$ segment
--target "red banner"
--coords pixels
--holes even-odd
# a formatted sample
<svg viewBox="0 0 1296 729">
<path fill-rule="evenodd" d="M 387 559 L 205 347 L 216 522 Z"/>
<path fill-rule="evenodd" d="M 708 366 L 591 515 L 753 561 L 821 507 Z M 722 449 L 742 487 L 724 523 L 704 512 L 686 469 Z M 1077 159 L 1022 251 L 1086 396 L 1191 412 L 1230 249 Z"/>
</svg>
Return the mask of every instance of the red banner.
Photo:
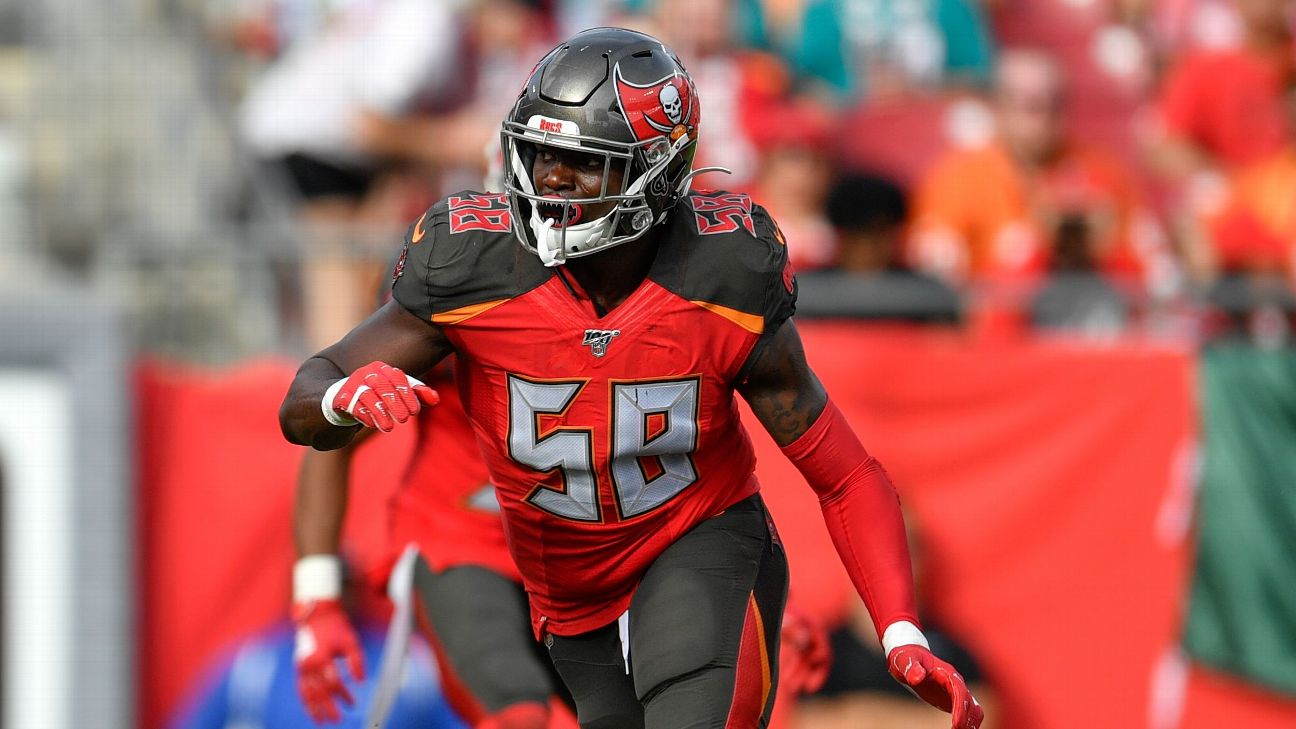
<svg viewBox="0 0 1296 729">
<path fill-rule="evenodd" d="M 888 467 L 905 504 L 921 525 L 930 572 L 922 588 L 927 608 L 974 651 L 998 691 L 1004 726 L 1037 729 L 1147 726 L 1153 666 L 1177 640 L 1177 622 L 1185 572 L 1185 542 L 1193 426 L 1190 358 L 1173 351 L 1132 347 L 1081 347 L 1061 343 L 971 344 L 947 335 L 866 332 L 853 325 L 801 327 L 811 363 L 868 448 Z M 760 471 L 767 496 L 788 544 L 797 599 L 846 593 L 846 578 L 826 536 L 810 489 L 770 445 L 761 451 Z"/>
<path fill-rule="evenodd" d="M 277 410 L 296 366 L 279 360 L 246 364 L 233 371 L 206 371 L 148 362 L 138 368 L 136 421 L 139 471 L 139 549 L 141 592 L 138 617 L 140 673 L 139 718 L 142 729 L 159 729 L 221 655 L 234 649 L 238 642 L 286 615 L 290 597 L 290 577 L 293 558 L 291 519 L 296 468 L 303 449 L 288 444 L 279 433 Z M 385 502 L 396 483 L 412 443 L 411 433 L 394 433 L 388 438 L 375 438 L 358 452 L 353 469 L 366 474 L 353 491 L 344 532 L 353 563 L 363 568 L 376 565 L 385 553 Z"/>
</svg>

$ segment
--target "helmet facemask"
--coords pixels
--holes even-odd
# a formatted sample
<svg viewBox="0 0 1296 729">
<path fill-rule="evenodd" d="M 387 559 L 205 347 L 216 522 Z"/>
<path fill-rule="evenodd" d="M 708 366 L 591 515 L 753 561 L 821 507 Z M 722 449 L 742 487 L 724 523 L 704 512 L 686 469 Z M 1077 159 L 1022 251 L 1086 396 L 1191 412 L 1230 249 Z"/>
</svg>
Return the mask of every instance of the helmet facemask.
<svg viewBox="0 0 1296 729">
<path fill-rule="evenodd" d="M 672 201 L 687 185 L 688 154 L 694 141 L 686 133 L 672 142 L 666 135 L 630 143 L 542 128 L 565 125 L 535 115 L 525 124 L 510 120 L 504 122 L 501 138 L 505 166 L 504 188 L 509 197 L 515 233 L 524 246 L 538 254 L 545 266 L 561 265 L 566 259 L 584 256 L 643 237 L 654 224 L 664 220 L 668 211 L 660 202 L 663 198 Z M 538 194 L 532 173 L 538 145 L 568 150 L 603 159 L 602 187 L 597 197 L 565 198 Z M 594 219 L 581 219 L 587 208 L 608 202 L 616 202 L 612 210 Z M 608 188 L 615 169 L 621 171 L 622 189 L 617 192 Z"/>
</svg>

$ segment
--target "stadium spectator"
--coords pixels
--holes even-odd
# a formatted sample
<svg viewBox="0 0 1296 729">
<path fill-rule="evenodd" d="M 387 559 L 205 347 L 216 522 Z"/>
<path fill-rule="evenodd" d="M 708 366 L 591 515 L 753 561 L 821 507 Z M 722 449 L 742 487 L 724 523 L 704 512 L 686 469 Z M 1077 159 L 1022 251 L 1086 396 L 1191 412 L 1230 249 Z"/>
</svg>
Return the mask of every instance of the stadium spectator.
<svg viewBox="0 0 1296 729">
<path fill-rule="evenodd" d="M 252 59 L 263 61 L 271 59 L 285 52 L 298 41 L 316 36 L 343 8 L 341 3 L 326 3 L 315 0 L 240 0 L 236 2 L 207 3 L 201 9 L 206 24 L 212 36 L 221 43 L 237 49 Z"/>
<path fill-rule="evenodd" d="M 1213 334 L 1248 332 L 1260 340 L 1287 339 L 1292 328 L 1293 288 L 1296 283 L 1296 83 L 1286 91 L 1287 136 L 1285 146 L 1236 173 L 1230 181 L 1228 194 L 1218 208 L 1204 211 L 1195 232 L 1201 233 L 1204 253 L 1197 274 L 1208 289 L 1208 297 L 1222 317 L 1215 324 Z"/>
<path fill-rule="evenodd" d="M 1282 146 L 1284 137 L 1281 93 L 1296 70 L 1296 50 L 1291 33 L 1293 0 L 1233 0 L 1244 29 L 1240 46 L 1189 52 L 1173 66 L 1164 83 L 1158 105 L 1162 129 L 1153 149 L 1154 166 L 1170 180 L 1183 180 L 1197 173 L 1230 170 L 1256 161 Z"/>
<path fill-rule="evenodd" d="M 242 106 L 241 125 L 245 141 L 271 178 L 281 181 L 301 220 L 301 244 L 310 251 L 303 258 L 303 303 L 307 345 L 315 347 L 334 339 L 368 311 L 369 294 L 386 254 L 374 253 L 369 242 L 385 235 L 443 190 L 475 185 L 483 173 L 493 128 L 516 89 L 502 82 L 524 72 L 545 29 L 533 4 L 519 0 L 475 0 L 462 6 L 413 0 L 374 0 L 345 7 L 317 34 L 294 43 L 254 84 Z"/>
<path fill-rule="evenodd" d="M 436 184 L 432 195 L 424 194 L 417 207 L 400 211 L 401 220 L 418 213 L 444 192 L 478 185 L 489 164 L 498 164 L 498 123 L 508 110 L 517 92 L 517 78 L 527 72 L 541 53 L 552 45 L 546 16 L 540 10 L 538 0 L 474 0 L 463 9 L 461 49 L 452 66 L 460 82 L 446 113 L 426 113 L 395 116 L 367 112 L 360 117 L 359 137 L 369 149 L 389 159 L 410 161 L 436 173 Z"/>
<path fill-rule="evenodd" d="M 839 245 L 836 267 L 802 276 L 798 310 L 804 316 L 838 316 L 936 323 L 956 323 L 960 317 L 961 304 L 957 293 L 941 279 L 911 270 L 902 258 L 909 221 L 909 205 L 905 192 L 888 178 L 866 174 L 854 174 L 837 181 L 828 193 L 826 207 L 827 217 L 837 234 Z"/>
<path fill-rule="evenodd" d="M 1203 272 L 1203 279 L 1211 280 L 1222 273 L 1276 273 L 1296 282 L 1296 77 L 1285 95 L 1287 130 L 1284 145 L 1237 172 L 1231 179 L 1227 196 L 1217 209 L 1203 211 L 1210 239 L 1208 266 Z"/>
<path fill-rule="evenodd" d="M 462 394 L 503 513 L 509 546 L 530 596 L 533 626 L 574 698 L 583 728 L 764 725 L 776 694 L 775 661 L 788 578 L 785 553 L 754 481 L 752 447 L 736 415 L 739 392 L 818 495 L 838 553 L 878 626 L 890 672 L 931 704 L 950 711 L 956 729 L 977 729 L 982 712 L 953 667 L 931 654 L 917 622 L 902 518 L 890 478 L 860 444 L 807 365 L 791 316 L 797 291 L 782 238 L 765 211 L 734 192 L 686 193 L 700 122 L 698 92 L 677 57 L 654 37 L 605 27 L 574 36 L 537 64 L 503 127 L 506 195 L 457 194 L 434 206 L 411 226 L 389 304 L 301 367 L 280 409 L 282 431 L 293 442 L 330 450 L 347 444 L 362 423 L 388 431 L 436 401 L 432 390 L 401 371 L 423 372 L 456 351 Z"/>
<path fill-rule="evenodd" d="M 679 54 L 706 103 L 708 145 L 699 149 L 695 167 L 721 166 L 731 170 L 729 175 L 704 177 L 697 182 L 700 187 L 718 187 L 738 191 L 750 191 L 760 172 L 762 138 L 778 120 L 793 91 L 791 73 L 778 56 L 743 46 L 731 21 L 737 0 L 652 0 L 645 5 L 646 16 L 632 22 L 631 27 L 642 28 L 658 36 Z"/>
<path fill-rule="evenodd" d="M 1167 62 L 1190 53 L 1208 50 L 1218 50 L 1238 46 L 1243 40 L 1243 27 L 1233 0 L 1125 0 L 1119 4 L 1117 11 L 1127 23 L 1139 27 L 1146 38 L 1156 59 Z"/>
<path fill-rule="evenodd" d="M 254 83 L 244 101 L 240 120 L 243 139 L 269 179 L 280 183 L 299 219 L 301 246 L 310 253 L 303 256 L 302 277 L 305 337 L 309 347 L 331 340 L 366 313 L 377 266 L 357 265 L 360 242 L 367 228 L 388 221 L 376 186 L 386 166 L 381 154 L 369 148 L 359 132 L 366 115 L 398 116 L 412 112 L 422 97 L 451 97 L 458 85 L 455 60 L 458 52 L 457 20 L 446 4 L 407 0 L 380 0 L 340 10 L 319 33 L 294 43 Z"/>
<path fill-rule="evenodd" d="M 960 285 L 979 278 L 1003 283 L 1035 280 L 1054 266 L 1059 230 L 1083 220 L 1085 256 L 1096 269 L 1115 276 L 1138 274 L 1153 251 L 1149 241 L 1136 238 L 1139 197 L 1127 170 L 1104 150 L 1074 141 L 1064 127 L 1067 95 L 1061 70 L 1045 52 L 1016 48 L 1003 53 L 996 71 L 993 101 L 998 131 L 992 143 L 974 149 L 957 149 L 947 153 L 923 179 L 918 193 L 911 260 L 921 269 Z"/>
<path fill-rule="evenodd" d="M 1080 334 L 1091 337 L 1104 338 L 1117 335 L 1124 331 L 1130 320 L 1130 301 L 1099 272 L 1093 255 L 1092 232 L 1089 221 L 1083 215 L 1066 215 L 1055 226 L 1051 244 L 1053 252 L 1048 278 L 1032 296 L 1029 306 L 1031 324 L 1037 329 Z"/>
<path fill-rule="evenodd" d="M 1291 32 L 1293 0 L 1231 0 L 1242 25 L 1241 41 L 1233 46 L 1187 52 L 1171 69 L 1164 82 L 1158 104 L 1158 121 L 1151 136 L 1149 160 L 1152 168 L 1165 182 L 1167 216 L 1176 233 L 1181 256 L 1188 271 L 1199 282 L 1212 279 L 1214 249 L 1197 224 L 1201 218 L 1215 215 L 1223 203 L 1232 175 L 1279 150 L 1283 145 L 1285 125 L 1281 94 L 1296 72 L 1296 46 Z"/>
<path fill-rule="evenodd" d="M 903 0 L 808 0 L 804 3 L 790 56 L 794 71 L 800 76 L 815 80 L 841 100 L 875 99 L 919 91 L 929 91 L 960 84 L 980 85 L 988 80 L 993 59 L 993 42 L 980 4 L 975 0 L 935 0 L 931 2 L 907 2 Z"/>
<path fill-rule="evenodd" d="M 1296 161 L 1291 150 L 1285 150 L 1243 171 L 1234 179 L 1222 210 L 1207 216 L 1211 244 L 1208 270 L 1204 272 L 1204 280 L 1210 281 L 1221 275 L 1246 272 L 1279 274 L 1293 277 L 1294 273 L 1292 242 L 1296 233 L 1296 205 L 1291 204 L 1296 191 Z"/>
<path fill-rule="evenodd" d="M 884 177 L 859 173 L 842 178 L 835 183 L 829 193 L 826 206 L 828 218 L 841 236 L 842 245 L 838 261 L 838 269 L 848 272 L 864 274 L 906 270 L 900 255 L 904 248 L 904 239 L 909 223 L 909 204 L 906 193 L 895 183 Z"/>
<path fill-rule="evenodd" d="M 778 222 L 787 240 L 790 262 L 799 273 L 831 266 L 836 261 L 838 244 L 835 233 L 824 214 L 825 198 L 834 173 L 830 152 L 835 123 L 830 112 L 818 104 L 807 100 L 796 105 L 790 103 L 769 112 L 769 120 L 757 138 L 760 145 L 761 163 L 752 191 L 753 199 L 766 208 Z"/>
</svg>

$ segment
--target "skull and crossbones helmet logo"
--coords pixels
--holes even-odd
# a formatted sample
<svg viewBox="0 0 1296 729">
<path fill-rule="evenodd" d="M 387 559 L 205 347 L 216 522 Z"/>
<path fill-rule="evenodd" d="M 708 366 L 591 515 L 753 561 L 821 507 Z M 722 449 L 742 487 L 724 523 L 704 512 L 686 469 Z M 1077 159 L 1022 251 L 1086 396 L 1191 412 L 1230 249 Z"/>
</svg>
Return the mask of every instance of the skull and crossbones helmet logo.
<svg viewBox="0 0 1296 729">
<path fill-rule="evenodd" d="M 678 90 L 673 84 L 666 84 L 661 89 L 659 93 L 659 100 L 665 113 L 672 124 L 678 124 L 681 122 L 683 113 L 683 102 Z"/>
</svg>

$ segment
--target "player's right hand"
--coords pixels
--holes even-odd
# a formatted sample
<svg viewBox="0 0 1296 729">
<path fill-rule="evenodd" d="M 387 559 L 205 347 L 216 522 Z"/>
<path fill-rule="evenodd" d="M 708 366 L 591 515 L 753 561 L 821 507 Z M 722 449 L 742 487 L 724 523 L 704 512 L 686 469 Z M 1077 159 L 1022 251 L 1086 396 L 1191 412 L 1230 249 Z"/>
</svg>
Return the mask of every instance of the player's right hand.
<svg viewBox="0 0 1296 729">
<path fill-rule="evenodd" d="M 330 387 L 324 397 L 323 405 L 326 418 L 335 425 L 353 425 L 357 423 L 384 432 L 390 432 L 396 425 L 407 421 L 425 406 L 435 406 L 440 400 L 437 392 L 422 382 L 383 362 L 375 361 L 358 369 L 349 376 Z"/>
<path fill-rule="evenodd" d="M 888 657 L 888 668 L 893 678 L 909 689 L 925 702 L 943 711 L 951 713 L 951 729 L 978 729 L 984 718 L 983 710 L 968 688 L 964 679 L 949 663 L 933 655 L 927 647 L 922 645 L 905 644 L 890 650 Z"/>
<path fill-rule="evenodd" d="M 292 614 L 296 629 L 295 657 L 299 694 L 308 713 L 316 723 L 337 722 L 342 718 L 337 700 L 348 706 L 354 705 L 354 699 L 342 679 L 337 659 L 343 659 L 352 677 L 358 681 L 364 678 L 363 658 L 357 636 L 338 599 L 294 603 Z"/>
</svg>

